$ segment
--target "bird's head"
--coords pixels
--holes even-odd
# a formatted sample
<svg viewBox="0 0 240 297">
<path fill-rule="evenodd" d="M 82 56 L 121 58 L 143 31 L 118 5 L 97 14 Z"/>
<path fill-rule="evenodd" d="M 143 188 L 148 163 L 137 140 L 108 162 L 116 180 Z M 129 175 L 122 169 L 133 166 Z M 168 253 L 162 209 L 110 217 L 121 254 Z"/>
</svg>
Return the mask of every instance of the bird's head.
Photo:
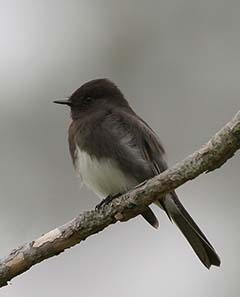
<svg viewBox="0 0 240 297">
<path fill-rule="evenodd" d="M 64 100 L 58 100 L 54 101 L 54 103 L 66 105 L 70 106 L 73 119 L 76 118 L 81 117 L 82 113 L 87 112 L 95 111 L 101 108 L 106 108 L 111 106 L 111 108 L 118 107 L 129 107 L 127 100 L 124 97 L 122 93 L 119 89 L 114 83 L 109 80 L 104 78 L 105 79 L 97 79 L 89 81 L 84 84 L 73 93 L 68 99 Z"/>
</svg>

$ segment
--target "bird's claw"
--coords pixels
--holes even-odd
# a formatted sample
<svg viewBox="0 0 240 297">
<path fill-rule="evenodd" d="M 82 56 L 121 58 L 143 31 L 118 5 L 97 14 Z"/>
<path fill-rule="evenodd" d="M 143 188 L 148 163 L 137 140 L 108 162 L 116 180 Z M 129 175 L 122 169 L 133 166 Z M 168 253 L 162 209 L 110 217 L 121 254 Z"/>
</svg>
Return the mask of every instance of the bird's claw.
<svg viewBox="0 0 240 297">
<path fill-rule="evenodd" d="M 109 203 L 113 201 L 113 199 L 114 199 L 120 196 L 122 194 L 117 194 L 115 195 L 109 195 L 98 204 L 96 205 L 95 209 L 98 210 L 101 208 L 103 208 L 109 204 Z"/>
</svg>

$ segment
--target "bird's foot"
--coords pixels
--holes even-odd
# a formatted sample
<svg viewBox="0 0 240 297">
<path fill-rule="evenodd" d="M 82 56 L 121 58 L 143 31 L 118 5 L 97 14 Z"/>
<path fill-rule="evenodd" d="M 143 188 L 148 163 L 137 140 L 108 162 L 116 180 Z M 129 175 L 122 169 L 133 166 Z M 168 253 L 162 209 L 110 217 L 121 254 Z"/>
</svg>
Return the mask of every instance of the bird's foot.
<svg viewBox="0 0 240 297">
<path fill-rule="evenodd" d="M 120 194 L 110 195 L 109 195 L 98 204 L 96 205 L 95 209 L 98 210 L 101 208 L 103 208 L 111 202 L 116 198 L 120 196 L 122 194 L 118 193 Z"/>
</svg>

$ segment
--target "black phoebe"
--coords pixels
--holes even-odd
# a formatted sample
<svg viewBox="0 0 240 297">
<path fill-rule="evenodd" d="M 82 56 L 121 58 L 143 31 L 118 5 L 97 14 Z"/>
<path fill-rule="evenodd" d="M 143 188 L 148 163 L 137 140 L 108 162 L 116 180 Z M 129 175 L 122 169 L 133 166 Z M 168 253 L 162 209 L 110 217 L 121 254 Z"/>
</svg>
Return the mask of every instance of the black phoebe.
<svg viewBox="0 0 240 297">
<path fill-rule="evenodd" d="M 71 109 L 72 122 L 69 128 L 69 147 L 74 166 L 82 181 L 99 196 L 105 199 L 100 203 L 100 207 L 109 201 L 115 196 L 123 193 L 129 190 L 138 184 L 166 170 L 167 166 L 164 155 L 164 150 L 157 136 L 151 128 L 132 110 L 124 96 L 117 86 L 108 79 L 97 79 L 88 82 L 83 85 L 72 94 L 69 99 L 65 100 L 54 101 L 55 103 L 68 105 Z M 164 210 L 170 219 L 174 221 L 188 241 L 203 264 L 209 269 L 211 265 L 220 266 L 220 259 L 213 247 L 185 209 L 179 200 L 175 192 L 173 191 L 155 203 Z M 142 215 L 153 227 L 158 227 L 158 221 L 151 209 L 148 206 Z"/>
</svg>

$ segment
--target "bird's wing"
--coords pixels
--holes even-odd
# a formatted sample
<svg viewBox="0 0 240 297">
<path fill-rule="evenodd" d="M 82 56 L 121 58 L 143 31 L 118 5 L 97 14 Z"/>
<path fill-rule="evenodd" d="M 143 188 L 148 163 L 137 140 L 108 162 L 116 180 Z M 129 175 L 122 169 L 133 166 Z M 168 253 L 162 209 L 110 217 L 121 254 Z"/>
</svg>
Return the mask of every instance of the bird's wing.
<svg viewBox="0 0 240 297">
<path fill-rule="evenodd" d="M 138 183 L 139 183 L 156 175 L 166 169 L 167 167 L 164 157 L 164 150 L 156 135 L 153 131 L 143 120 L 133 113 L 126 112 L 120 111 L 122 112 L 115 112 L 107 114 L 98 129 L 101 129 L 101 133 L 95 130 L 95 139 L 100 135 L 104 135 L 104 139 L 108 146 L 106 157 L 111 158 L 117 161 L 118 165 L 125 174 L 135 178 Z M 158 220 L 150 208 L 148 206 L 142 215 L 150 224 L 156 228 L 159 226 Z M 104 147 L 107 147 L 105 142 L 101 154 L 103 157 L 104 153 Z M 96 142 L 101 143 L 100 138 Z"/>
<path fill-rule="evenodd" d="M 151 128 L 139 117 L 136 114 L 122 111 L 120 112 L 115 112 L 106 116 L 102 124 L 102 130 L 105 134 L 104 139 L 109 139 L 109 144 L 108 151 L 111 150 L 112 158 L 116 159 L 121 169 L 126 173 L 136 178 L 139 183 L 160 173 L 167 169 L 167 164 L 165 160 L 165 154 L 161 143 L 157 136 Z"/>
</svg>

